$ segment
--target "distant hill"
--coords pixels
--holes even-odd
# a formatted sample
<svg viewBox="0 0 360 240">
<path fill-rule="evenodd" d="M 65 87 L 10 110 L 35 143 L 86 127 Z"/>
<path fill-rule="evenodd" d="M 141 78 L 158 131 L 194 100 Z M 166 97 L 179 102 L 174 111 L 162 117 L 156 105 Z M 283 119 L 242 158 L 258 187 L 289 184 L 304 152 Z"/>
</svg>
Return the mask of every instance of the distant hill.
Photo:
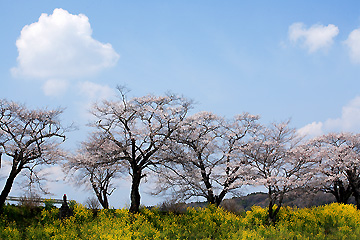
<svg viewBox="0 0 360 240">
<path fill-rule="evenodd" d="M 304 193 L 294 194 L 285 198 L 283 202 L 283 206 L 289 206 L 293 207 L 295 206 L 299 208 L 318 206 L 332 203 L 336 202 L 335 196 L 329 193 L 319 192 L 317 193 Z M 239 212 L 246 211 L 250 210 L 252 206 L 256 205 L 257 206 L 266 207 L 268 204 L 267 194 L 262 192 L 256 192 L 245 196 L 228 199 L 223 200 L 221 206 L 225 209 L 234 212 Z M 170 211 L 181 212 L 185 211 L 189 207 L 205 207 L 207 204 L 207 202 L 200 202 L 182 203 L 172 204 L 168 202 L 164 202 L 160 207 L 161 210 L 166 211 Z M 353 198 L 349 201 L 354 204 L 355 202 Z"/>
<path fill-rule="evenodd" d="M 320 192 L 315 193 L 303 193 L 295 194 L 285 197 L 283 202 L 283 206 L 289 206 L 293 207 L 295 206 L 299 208 L 318 206 L 332 203 L 337 202 L 335 198 L 332 194 L 328 193 Z M 255 205 L 257 206 L 266 207 L 268 203 L 267 193 L 258 192 L 256 193 L 252 193 L 246 196 L 241 197 L 237 197 L 230 199 L 225 199 L 221 205 L 225 208 L 232 211 L 239 211 L 243 210 L 247 211 L 251 209 L 251 207 Z M 353 198 L 349 202 L 355 203 Z"/>
</svg>

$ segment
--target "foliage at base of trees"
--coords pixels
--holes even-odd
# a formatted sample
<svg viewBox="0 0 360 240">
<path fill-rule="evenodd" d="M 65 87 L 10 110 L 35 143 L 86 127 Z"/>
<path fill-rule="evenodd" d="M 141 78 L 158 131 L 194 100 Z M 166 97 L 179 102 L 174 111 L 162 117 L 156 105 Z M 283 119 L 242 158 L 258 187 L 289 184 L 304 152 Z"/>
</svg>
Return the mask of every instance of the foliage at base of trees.
<svg viewBox="0 0 360 240">
<path fill-rule="evenodd" d="M 354 206 L 335 203 L 318 207 L 301 209 L 286 207 L 281 208 L 276 225 L 268 224 L 267 209 L 255 206 L 249 211 L 237 215 L 211 205 L 206 208 L 188 208 L 185 214 L 165 213 L 157 209 L 151 210 L 144 208 L 137 214 L 132 214 L 126 209 L 107 209 L 99 210 L 96 214 L 91 210 L 79 205 L 74 205 L 74 216 L 61 221 L 58 217 L 58 209 L 54 208 L 48 210 L 44 209 L 36 214 L 31 223 L 21 227 L 22 222 L 14 217 L 28 213 L 20 212 L 21 208 L 10 206 L 5 206 L 5 212 L 0 221 L 0 239 L 7 239 L 360 239 L 360 212 Z M 13 220 L 8 217 L 13 216 Z"/>
</svg>

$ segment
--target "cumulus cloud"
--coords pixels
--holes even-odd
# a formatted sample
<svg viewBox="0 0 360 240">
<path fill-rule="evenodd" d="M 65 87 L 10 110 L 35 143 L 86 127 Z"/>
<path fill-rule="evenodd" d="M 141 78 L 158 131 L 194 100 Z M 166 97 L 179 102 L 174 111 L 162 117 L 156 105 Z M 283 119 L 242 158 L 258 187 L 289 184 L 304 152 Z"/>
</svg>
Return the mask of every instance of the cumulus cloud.
<svg viewBox="0 0 360 240">
<path fill-rule="evenodd" d="M 338 35 L 339 31 L 338 27 L 332 24 L 330 24 L 327 26 L 316 24 L 307 29 L 303 23 L 299 22 L 292 24 L 289 28 L 289 34 L 288 36 L 290 41 L 296 44 L 298 42 L 311 53 L 315 52 L 321 49 L 326 49 L 330 47 L 333 43 L 333 38 Z"/>
<path fill-rule="evenodd" d="M 19 65 L 11 70 L 16 75 L 35 78 L 50 78 L 73 77 L 84 76 L 93 74 L 107 67 L 114 66 L 119 57 L 110 44 L 104 44 L 92 38 L 92 30 L 88 19 L 84 14 L 74 15 L 62 9 L 55 9 L 52 15 L 42 14 L 37 22 L 26 26 L 22 29 L 20 37 L 16 42 L 19 54 L 17 61 Z"/>
<path fill-rule="evenodd" d="M 37 22 L 25 26 L 22 30 L 20 36 L 16 42 L 18 51 L 17 66 L 11 69 L 13 75 L 17 77 L 37 79 L 68 79 L 93 75 L 106 68 L 114 66 L 118 60 L 119 56 L 109 43 L 102 43 L 92 38 L 92 30 L 88 19 L 84 14 L 74 15 L 63 9 L 55 9 L 51 15 L 43 13 Z M 47 93 L 51 93 L 51 87 L 55 83 L 54 82 L 47 82 L 43 88 Z"/>
<path fill-rule="evenodd" d="M 360 64 L 360 28 L 353 30 L 349 35 L 347 41 L 346 39 L 345 43 L 347 46 L 348 47 L 350 56 L 354 63 L 356 63 Z"/>
<path fill-rule="evenodd" d="M 314 122 L 309 124 L 298 130 L 298 134 L 299 133 L 303 135 L 316 136 L 320 135 L 324 133 L 336 131 L 351 131 L 356 132 L 360 131 L 360 96 L 358 96 L 352 100 L 346 105 L 342 109 L 342 115 L 338 118 L 332 119 L 328 119 L 323 122 Z"/>
</svg>

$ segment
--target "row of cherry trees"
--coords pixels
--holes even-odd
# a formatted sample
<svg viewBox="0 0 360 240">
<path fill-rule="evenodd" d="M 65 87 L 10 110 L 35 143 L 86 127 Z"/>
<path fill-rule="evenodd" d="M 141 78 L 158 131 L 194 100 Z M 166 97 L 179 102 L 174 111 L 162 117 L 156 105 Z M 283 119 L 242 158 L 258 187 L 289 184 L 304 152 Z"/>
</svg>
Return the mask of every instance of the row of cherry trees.
<svg viewBox="0 0 360 240">
<path fill-rule="evenodd" d="M 358 171 L 360 162 L 360 135 L 349 133 L 328 134 L 306 141 L 286 122 L 264 125 L 260 123 L 259 117 L 246 113 L 227 119 L 208 112 L 200 112 L 188 115 L 192 108 L 192 101 L 180 96 L 169 94 L 162 96 L 150 95 L 128 99 L 124 89 L 119 88 L 119 99 L 94 104 L 91 110 L 96 119 L 91 125 L 94 129 L 87 140 L 83 142 L 76 153 L 64 153 L 58 146 L 65 138 L 65 134 L 70 128 L 63 128 L 58 119 L 63 110 L 29 110 L 18 104 L 1 99 L 0 108 L 0 151 L 12 159 L 12 167 L 8 178 L 0 197 L 0 207 L 3 205 L 16 176 L 23 170 L 29 170 L 27 175 L 31 183 L 40 182 L 36 169 L 66 159 L 64 168 L 80 185 L 89 183 L 103 208 L 109 208 L 108 198 L 114 190 L 113 180 L 126 175 L 131 175 L 130 212 L 138 212 L 140 205 L 140 184 L 146 175 L 156 176 L 157 181 L 155 194 L 172 194 L 180 201 L 185 201 L 193 197 L 203 197 L 210 203 L 219 205 L 227 194 L 235 194 L 244 186 L 263 186 L 267 189 L 269 200 L 268 208 L 270 221 L 274 222 L 281 207 L 284 196 L 296 190 L 321 191 L 331 192 L 336 198 L 338 202 L 347 203 L 350 197 L 354 195 L 358 208 L 360 208 L 360 175 Z"/>
<path fill-rule="evenodd" d="M 130 174 L 132 180 L 130 212 L 139 211 L 140 201 L 139 187 L 142 179 L 149 173 L 157 177 L 155 194 L 172 194 L 180 201 L 185 201 L 193 197 L 203 197 L 210 203 L 219 205 L 228 193 L 236 194 L 243 186 L 263 186 L 268 190 L 269 204 L 269 219 L 274 222 L 285 195 L 296 190 L 328 191 L 332 193 L 339 202 L 347 203 L 350 196 L 354 196 L 360 209 L 359 194 L 360 180 L 358 171 L 359 165 L 360 135 L 348 133 L 330 134 L 306 141 L 298 135 L 296 129 L 291 128 L 288 122 L 273 123 L 265 126 L 259 122 L 259 117 L 246 113 L 236 116 L 231 119 L 226 119 L 209 112 L 200 112 L 189 116 L 188 113 L 192 106 L 192 102 L 184 98 L 172 95 L 160 96 L 147 95 L 143 97 L 128 99 L 123 91 L 119 89 L 121 98 L 116 101 L 107 101 L 94 105 L 92 112 L 96 119 L 93 124 L 94 130 L 88 141 L 83 142 L 77 154 L 69 159 L 67 168 L 79 173 L 78 178 L 90 180 L 93 189 L 104 208 L 108 207 L 108 197 L 113 189 L 110 183 L 116 174 Z"/>
</svg>

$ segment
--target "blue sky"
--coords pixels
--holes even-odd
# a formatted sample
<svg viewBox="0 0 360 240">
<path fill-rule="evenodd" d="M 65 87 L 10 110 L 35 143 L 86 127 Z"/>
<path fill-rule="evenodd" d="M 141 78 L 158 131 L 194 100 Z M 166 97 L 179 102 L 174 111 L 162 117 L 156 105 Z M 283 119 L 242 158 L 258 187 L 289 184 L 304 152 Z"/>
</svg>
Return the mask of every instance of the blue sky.
<svg viewBox="0 0 360 240">
<path fill-rule="evenodd" d="M 160 94 L 169 91 L 181 94 L 197 101 L 195 111 L 205 110 L 229 117 L 245 111 L 260 115 L 264 123 L 291 119 L 292 126 L 298 128 L 300 132 L 315 135 L 331 131 L 360 131 L 360 1 L 167 1 L 10 1 L 0 0 L 0 29 L 2 33 L 0 40 L 0 97 L 24 103 L 31 107 L 65 107 L 64 122 L 75 122 L 80 127 L 79 131 L 70 134 L 67 147 L 74 148 L 80 140 L 85 139 L 87 130 L 85 125 L 89 120 L 87 109 L 91 102 L 113 96 L 116 85 L 126 85 L 135 97 L 149 93 Z M 127 184 L 123 183 L 118 189 L 111 201 L 115 207 L 128 203 Z M 58 183 L 52 190 L 58 197 L 68 188 Z M 143 195 L 143 205 L 155 204 L 159 200 Z M 81 202 L 87 193 L 73 197 Z"/>
</svg>

